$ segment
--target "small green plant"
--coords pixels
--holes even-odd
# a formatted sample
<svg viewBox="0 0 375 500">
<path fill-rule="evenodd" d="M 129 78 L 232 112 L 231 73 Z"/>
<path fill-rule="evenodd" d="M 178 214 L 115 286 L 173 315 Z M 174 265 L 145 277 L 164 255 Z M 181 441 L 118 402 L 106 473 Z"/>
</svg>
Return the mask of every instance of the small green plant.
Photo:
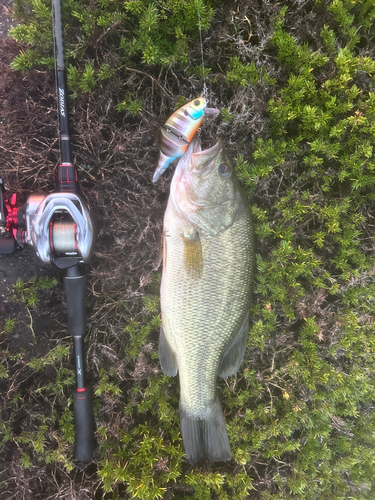
<svg viewBox="0 0 375 500">
<path fill-rule="evenodd" d="M 101 369 L 99 373 L 100 380 L 99 378 L 99 380 L 97 389 L 95 391 L 95 395 L 100 396 L 103 394 L 108 394 L 113 396 L 117 396 L 121 393 L 121 389 L 117 386 L 109 379 L 109 375 L 111 375 L 112 374 L 107 374 L 105 370 Z"/>
<path fill-rule="evenodd" d="M 39 278 L 35 276 L 28 282 L 25 282 L 19 278 L 13 286 L 15 292 L 11 299 L 24 303 L 27 307 L 31 308 L 36 307 L 39 301 L 38 293 L 44 290 L 52 289 L 58 283 L 58 279 L 54 277 L 50 278 L 46 277 Z"/>
<path fill-rule="evenodd" d="M 53 41 L 51 17 L 51 8 L 47 1 L 40 0 L 32 0 L 28 2 L 16 2 L 16 13 L 23 13 L 24 8 L 31 8 L 33 15 L 28 16 L 28 22 L 24 24 L 18 24 L 10 29 L 9 35 L 18 41 L 33 47 L 24 51 L 21 51 L 11 64 L 12 69 L 24 71 L 36 65 L 44 66 L 50 69 L 54 68 L 54 61 L 52 53 L 53 49 Z"/>
<path fill-rule="evenodd" d="M 4 359 L 1 359 L 0 370 L 0 379 L 5 379 L 9 378 L 9 373 L 7 361 L 5 355 L 4 357 Z M 2 357 L 3 358 L 3 356 L 0 357 Z"/>
<path fill-rule="evenodd" d="M 232 114 L 227 110 L 229 109 L 224 108 L 220 110 L 220 115 L 223 121 L 231 121 L 233 118 L 233 114 Z"/>
<path fill-rule="evenodd" d="M 230 61 L 229 66 L 227 73 L 227 78 L 228 82 L 234 82 L 240 85 L 245 87 L 249 85 L 256 85 L 259 80 L 259 73 L 256 67 L 254 61 L 247 65 L 242 64 L 238 56 L 233 56 Z"/>
<path fill-rule="evenodd" d="M 24 304 L 30 319 L 29 326 L 35 342 L 36 340 L 35 333 L 33 327 L 33 318 L 31 310 L 37 306 L 40 300 L 39 296 L 44 291 L 53 288 L 58 282 L 57 278 L 53 277 L 54 278 L 45 277 L 39 278 L 35 275 L 28 283 L 19 278 L 13 286 L 14 288 L 14 294 L 10 298 L 14 301 Z"/>
<path fill-rule="evenodd" d="M 54 349 L 52 349 L 43 357 L 31 358 L 28 364 L 32 370 L 37 371 L 42 371 L 46 366 L 54 363 L 63 359 L 70 354 L 70 347 L 61 345 L 57 345 Z"/>
<path fill-rule="evenodd" d="M 132 116 L 136 116 L 142 109 L 142 101 L 139 99 L 135 99 L 130 95 L 132 94 L 128 94 L 123 101 L 116 105 L 116 111 L 119 111 L 117 112 L 125 111 L 129 112 Z"/>
<path fill-rule="evenodd" d="M 7 333 L 9 334 L 13 332 L 16 324 L 15 320 L 10 318 L 6 318 L 4 324 L 4 328 L 2 333 Z"/>
</svg>

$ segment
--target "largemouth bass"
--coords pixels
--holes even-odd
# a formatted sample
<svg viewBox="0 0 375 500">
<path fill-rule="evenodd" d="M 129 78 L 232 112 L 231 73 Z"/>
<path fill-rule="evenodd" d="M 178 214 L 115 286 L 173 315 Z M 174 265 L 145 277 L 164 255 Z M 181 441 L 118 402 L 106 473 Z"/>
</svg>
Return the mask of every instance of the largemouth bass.
<svg viewBox="0 0 375 500">
<path fill-rule="evenodd" d="M 207 108 L 206 99 L 201 96 L 189 102 L 175 111 L 168 119 L 160 129 L 159 134 L 159 140 L 160 148 L 158 165 L 153 177 L 153 182 L 156 182 L 157 180 L 169 166 L 171 162 L 180 157 L 184 154 L 203 121 L 204 115 L 215 115 L 219 114 L 219 110 L 212 108 Z"/>
<path fill-rule="evenodd" d="M 180 425 L 187 458 L 192 465 L 204 457 L 212 461 L 225 461 L 232 457 L 223 413 L 217 392 L 217 376 L 227 377 L 237 373 L 244 356 L 248 333 L 250 296 L 253 276 L 254 254 L 253 229 L 246 197 L 236 178 L 231 161 L 224 150 L 220 140 L 210 149 L 201 152 L 200 140 L 196 136 L 179 162 L 173 177 L 167 209 L 164 218 L 163 249 L 163 270 L 161 288 L 162 327 L 160 332 L 159 353 L 162 370 L 166 375 L 173 376 L 179 373 L 180 391 Z"/>
</svg>

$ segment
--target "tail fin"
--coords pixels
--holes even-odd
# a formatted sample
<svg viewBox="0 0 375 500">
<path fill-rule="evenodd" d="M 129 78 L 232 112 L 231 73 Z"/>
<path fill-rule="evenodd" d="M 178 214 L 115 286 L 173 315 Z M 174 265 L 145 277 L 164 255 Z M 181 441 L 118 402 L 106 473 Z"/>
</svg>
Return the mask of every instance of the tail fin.
<svg viewBox="0 0 375 500">
<path fill-rule="evenodd" d="M 180 417 L 181 431 L 186 454 L 188 461 L 193 465 L 198 462 L 202 457 L 214 462 L 231 460 L 231 452 L 223 412 L 218 397 L 217 397 L 210 417 L 206 419 L 192 418 L 180 406 Z"/>
</svg>

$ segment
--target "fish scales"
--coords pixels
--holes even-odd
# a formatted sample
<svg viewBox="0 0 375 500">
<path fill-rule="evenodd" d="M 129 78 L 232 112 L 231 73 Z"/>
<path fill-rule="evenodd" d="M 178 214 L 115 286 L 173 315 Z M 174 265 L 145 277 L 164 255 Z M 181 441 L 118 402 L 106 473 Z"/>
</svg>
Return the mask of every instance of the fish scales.
<svg viewBox="0 0 375 500">
<path fill-rule="evenodd" d="M 188 459 L 193 464 L 203 457 L 213 460 L 226 460 L 230 458 L 230 449 L 223 416 L 217 393 L 217 380 L 223 356 L 239 333 L 246 346 L 248 312 L 249 308 L 254 260 L 253 228 L 246 200 L 239 185 L 235 181 L 234 220 L 223 230 L 207 231 L 188 218 L 172 195 L 172 189 L 179 185 L 183 193 L 188 180 L 178 169 L 187 171 L 188 161 L 198 146 L 193 143 L 177 167 L 172 184 L 171 193 L 164 219 L 164 257 L 161 290 L 161 301 L 163 332 L 178 369 L 180 384 L 180 410 L 182 434 Z M 203 268 L 193 270 L 186 266 L 185 253 L 185 235 L 198 234 Z M 237 370 L 243 356 L 244 346 L 234 363 L 233 373 Z M 215 197 L 220 196 L 220 190 L 214 183 L 209 191 Z M 216 210 L 212 206 L 212 201 L 207 204 L 208 210 Z M 213 220 L 216 213 L 211 211 Z M 213 430 L 216 426 L 217 436 Z"/>
<path fill-rule="evenodd" d="M 213 403 L 216 398 L 216 378 L 221 357 L 229 341 L 239 330 L 245 314 L 249 307 L 253 245 L 250 233 L 250 222 L 247 217 L 235 222 L 227 231 L 213 237 L 202 238 L 203 276 L 198 280 L 191 276 L 184 268 L 182 240 L 180 234 L 192 228 L 169 204 L 166 214 L 165 235 L 167 242 L 167 265 L 163 273 L 162 288 L 163 328 L 171 333 L 168 340 L 172 348 L 176 353 L 179 369 L 180 384 L 183 389 L 181 397 L 182 406 L 190 409 L 190 413 L 198 417 L 207 409 L 207 402 Z M 210 377 L 204 377 L 208 372 Z"/>
</svg>

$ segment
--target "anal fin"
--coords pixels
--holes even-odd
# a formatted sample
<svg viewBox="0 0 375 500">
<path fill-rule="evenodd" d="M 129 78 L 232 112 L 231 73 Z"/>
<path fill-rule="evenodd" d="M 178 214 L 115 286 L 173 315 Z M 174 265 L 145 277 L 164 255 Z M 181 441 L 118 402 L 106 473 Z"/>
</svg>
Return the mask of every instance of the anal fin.
<svg viewBox="0 0 375 500">
<path fill-rule="evenodd" d="M 241 326 L 238 333 L 222 356 L 221 362 L 219 366 L 218 375 L 223 378 L 226 378 L 235 374 L 238 370 L 243 360 L 246 348 L 248 335 L 249 321 L 249 313 L 247 313 Z"/>
<path fill-rule="evenodd" d="M 161 367 L 164 374 L 168 376 L 173 376 L 177 375 L 178 367 L 176 357 L 174 353 L 169 345 L 164 333 L 162 326 L 160 329 L 159 344 L 159 358 Z"/>
</svg>

